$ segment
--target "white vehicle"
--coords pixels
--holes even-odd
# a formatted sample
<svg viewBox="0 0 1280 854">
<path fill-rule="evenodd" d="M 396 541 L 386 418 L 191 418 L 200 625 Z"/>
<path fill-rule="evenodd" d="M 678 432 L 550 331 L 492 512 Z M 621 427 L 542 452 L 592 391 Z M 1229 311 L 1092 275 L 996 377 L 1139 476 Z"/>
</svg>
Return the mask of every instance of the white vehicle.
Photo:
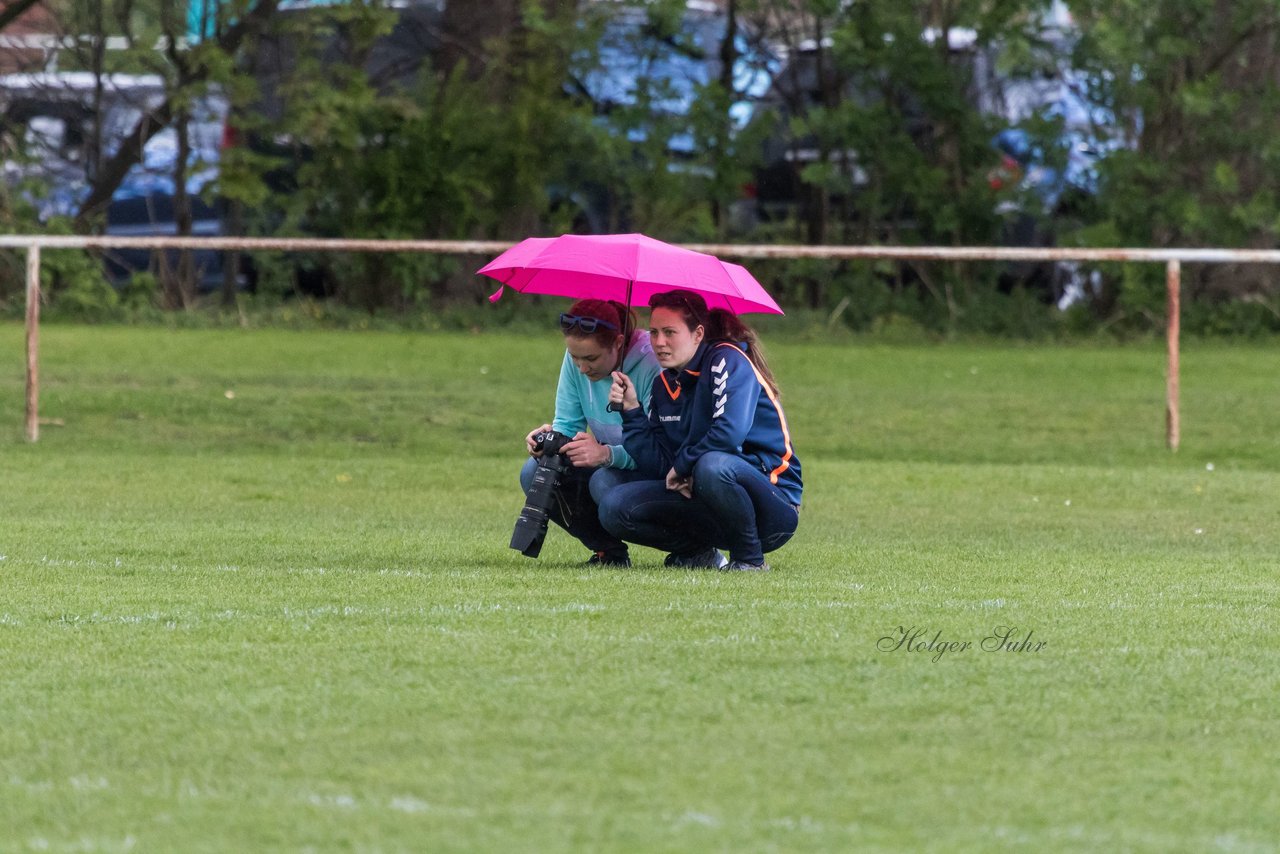
<svg viewBox="0 0 1280 854">
<path fill-rule="evenodd" d="M 27 74 L 0 75 L 0 144 L 5 182 L 33 204 L 41 221 L 75 214 L 88 193 L 93 175 L 115 152 L 143 115 L 157 108 L 165 99 L 164 81 L 157 75 L 95 74 L 88 72 L 44 72 Z M 124 235 L 168 235 L 176 233 L 174 214 L 175 169 L 178 145 L 176 132 L 170 126 L 149 139 L 140 162 L 131 169 L 113 195 L 106 213 L 106 233 Z M 210 95 L 197 101 L 188 129 L 191 150 L 185 184 L 191 200 L 194 235 L 213 236 L 223 233 L 219 205 L 206 191 L 218 173 L 219 154 L 223 143 L 227 104 L 222 96 Z M 146 251 L 116 251 L 108 254 L 110 273 L 118 279 L 149 266 L 151 259 Z M 212 289 L 222 284 L 221 257 L 218 253 L 197 253 L 197 263 L 203 288 Z"/>
</svg>

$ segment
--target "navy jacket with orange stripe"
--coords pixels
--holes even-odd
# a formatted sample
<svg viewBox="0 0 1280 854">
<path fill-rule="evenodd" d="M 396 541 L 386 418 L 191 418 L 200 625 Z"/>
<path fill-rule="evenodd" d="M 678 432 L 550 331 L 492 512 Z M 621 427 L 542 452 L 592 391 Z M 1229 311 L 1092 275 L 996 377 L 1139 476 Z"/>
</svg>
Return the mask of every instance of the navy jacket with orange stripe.
<svg viewBox="0 0 1280 854">
<path fill-rule="evenodd" d="M 662 479 L 671 467 L 684 477 L 691 473 L 698 458 L 711 450 L 739 455 L 761 470 L 793 504 L 801 504 L 802 486 L 800 462 L 793 449 L 784 411 L 749 361 L 744 345 L 729 342 L 703 343 L 683 371 L 662 370 L 652 386 L 648 416 L 639 408 L 623 413 L 624 447 L 636 461 L 639 470 Z"/>
</svg>

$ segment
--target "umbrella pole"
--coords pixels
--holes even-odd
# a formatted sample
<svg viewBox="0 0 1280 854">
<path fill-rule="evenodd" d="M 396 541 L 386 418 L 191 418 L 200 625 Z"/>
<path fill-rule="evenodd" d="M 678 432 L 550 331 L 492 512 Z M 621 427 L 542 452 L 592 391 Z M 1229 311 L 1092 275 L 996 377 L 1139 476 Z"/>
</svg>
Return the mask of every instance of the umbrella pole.
<svg viewBox="0 0 1280 854">
<path fill-rule="evenodd" d="M 622 332 L 623 340 L 619 352 L 618 361 L 615 370 L 621 371 L 625 360 L 625 356 L 628 351 L 632 329 L 630 321 L 633 280 L 628 279 L 622 321 Z M 621 412 L 621 407 L 609 402 L 606 407 L 607 411 Z"/>
<path fill-rule="evenodd" d="M 624 305 L 624 315 L 622 319 L 623 334 L 624 336 L 623 345 L 619 360 L 619 370 L 621 370 L 623 360 L 626 352 L 629 346 L 631 331 L 630 327 L 631 307 L 633 280 L 628 279 L 626 294 Z"/>
</svg>

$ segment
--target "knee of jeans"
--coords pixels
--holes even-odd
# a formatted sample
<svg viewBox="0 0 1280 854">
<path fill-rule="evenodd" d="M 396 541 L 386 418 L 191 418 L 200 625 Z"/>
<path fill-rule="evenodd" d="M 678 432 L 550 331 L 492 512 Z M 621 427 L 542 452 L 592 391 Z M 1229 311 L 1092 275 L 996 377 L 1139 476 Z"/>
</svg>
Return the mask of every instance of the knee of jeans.
<svg viewBox="0 0 1280 854">
<path fill-rule="evenodd" d="M 537 465 L 537 460 L 530 456 L 525 462 L 519 474 L 519 479 L 522 491 L 527 494 L 532 485 L 534 475 Z"/>
<path fill-rule="evenodd" d="M 777 550 L 787 543 L 792 537 L 795 531 L 784 531 L 761 537 L 761 544 L 763 553 L 768 553 Z"/>
<path fill-rule="evenodd" d="M 612 490 L 600 496 L 597 500 L 598 519 L 605 530 L 617 536 L 619 530 L 625 530 L 625 524 L 626 506 L 617 500 L 618 490 Z"/>
<path fill-rule="evenodd" d="M 696 461 L 692 472 L 695 485 L 700 481 L 708 482 L 713 479 L 734 480 L 733 468 L 738 458 L 734 455 L 721 452 L 712 451 L 704 454 Z"/>
<path fill-rule="evenodd" d="M 599 468 L 591 476 L 589 482 L 589 488 L 592 498 L 598 505 L 602 505 L 607 494 L 615 487 L 621 483 L 621 478 L 616 470 L 608 468 Z"/>
</svg>

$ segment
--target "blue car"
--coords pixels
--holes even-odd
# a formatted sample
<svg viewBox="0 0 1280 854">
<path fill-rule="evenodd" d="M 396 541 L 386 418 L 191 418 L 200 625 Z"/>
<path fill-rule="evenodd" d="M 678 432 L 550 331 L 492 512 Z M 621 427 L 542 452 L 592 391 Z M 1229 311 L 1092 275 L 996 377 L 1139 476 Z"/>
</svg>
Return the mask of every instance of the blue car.
<svg viewBox="0 0 1280 854">
<path fill-rule="evenodd" d="M 41 221 L 74 216 L 90 190 L 89 175 L 116 150 L 144 112 L 155 109 L 165 98 L 163 79 L 154 75 L 109 74 L 99 78 L 90 72 L 47 72 L 0 75 L 0 131 L 4 136 L 4 177 L 9 187 L 32 205 Z M 133 167 L 115 191 L 106 211 L 105 230 L 108 235 L 159 236 L 176 235 L 174 170 L 178 145 L 175 131 L 168 127 L 147 142 L 141 161 Z M 198 237 L 223 235 L 221 206 L 209 192 L 217 175 L 227 110 L 226 99 L 212 94 L 196 102 L 188 128 L 191 150 L 185 182 L 193 217 L 192 234 Z M 107 270 L 112 279 L 122 280 L 135 272 L 156 268 L 163 260 L 146 250 L 113 250 L 106 252 Z M 222 253 L 196 251 L 197 285 L 203 290 L 213 290 L 223 285 Z"/>
</svg>

